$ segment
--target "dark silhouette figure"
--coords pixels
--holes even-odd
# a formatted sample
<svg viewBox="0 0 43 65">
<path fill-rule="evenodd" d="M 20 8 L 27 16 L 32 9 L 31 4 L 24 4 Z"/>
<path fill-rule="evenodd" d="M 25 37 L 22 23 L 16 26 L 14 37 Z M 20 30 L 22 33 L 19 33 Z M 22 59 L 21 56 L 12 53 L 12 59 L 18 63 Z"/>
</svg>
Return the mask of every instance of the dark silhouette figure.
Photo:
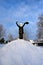
<svg viewBox="0 0 43 65">
<path fill-rule="evenodd" d="M 23 25 L 21 22 L 19 26 L 17 22 L 16 23 L 19 28 L 19 38 L 22 39 L 23 39 L 23 34 L 24 32 L 23 27 L 26 25 L 24 24 L 29 24 L 29 22 L 25 22 Z"/>
</svg>

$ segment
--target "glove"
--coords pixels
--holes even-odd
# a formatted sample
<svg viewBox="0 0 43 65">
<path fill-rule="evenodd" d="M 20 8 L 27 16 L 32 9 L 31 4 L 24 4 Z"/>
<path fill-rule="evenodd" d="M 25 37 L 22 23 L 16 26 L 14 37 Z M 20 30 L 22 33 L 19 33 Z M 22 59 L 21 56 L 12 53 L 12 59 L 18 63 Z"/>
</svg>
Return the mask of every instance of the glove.
<svg viewBox="0 0 43 65">
<path fill-rule="evenodd" d="M 25 24 L 29 24 L 29 22 L 25 22 Z"/>
</svg>

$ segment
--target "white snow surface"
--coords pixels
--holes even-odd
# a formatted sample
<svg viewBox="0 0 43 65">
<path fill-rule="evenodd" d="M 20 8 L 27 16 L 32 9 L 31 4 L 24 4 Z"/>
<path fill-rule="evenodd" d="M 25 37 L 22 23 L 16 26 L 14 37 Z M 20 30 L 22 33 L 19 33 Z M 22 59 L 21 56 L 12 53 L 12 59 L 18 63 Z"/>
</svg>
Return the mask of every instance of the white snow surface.
<svg viewBox="0 0 43 65">
<path fill-rule="evenodd" d="M 1 47 L 0 48 L 0 65 L 43 65 L 43 48 L 35 46 L 29 42 L 21 39 L 22 40 L 19 39 L 14 41 L 13 41 Z"/>
</svg>

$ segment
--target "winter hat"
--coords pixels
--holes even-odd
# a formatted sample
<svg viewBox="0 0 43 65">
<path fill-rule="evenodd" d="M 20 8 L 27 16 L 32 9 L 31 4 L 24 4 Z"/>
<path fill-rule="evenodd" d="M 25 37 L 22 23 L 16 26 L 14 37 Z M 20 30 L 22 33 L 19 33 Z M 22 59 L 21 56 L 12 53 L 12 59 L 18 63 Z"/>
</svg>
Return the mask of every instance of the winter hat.
<svg viewBox="0 0 43 65">
<path fill-rule="evenodd" d="M 24 26 L 22 25 L 24 24 L 20 23 L 20 27 Z"/>
</svg>

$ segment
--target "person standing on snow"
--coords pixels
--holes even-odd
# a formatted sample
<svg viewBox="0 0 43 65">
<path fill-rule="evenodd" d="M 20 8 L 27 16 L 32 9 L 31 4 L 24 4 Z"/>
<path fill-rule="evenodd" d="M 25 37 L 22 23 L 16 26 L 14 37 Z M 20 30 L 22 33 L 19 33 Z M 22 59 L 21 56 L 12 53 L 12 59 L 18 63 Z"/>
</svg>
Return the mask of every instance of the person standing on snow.
<svg viewBox="0 0 43 65">
<path fill-rule="evenodd" d="M 18 25 L 17 21 L 16 24 L 19 28 L 19 39 L 23 39 L 23 36 L 24 32 L 23 28 L 25 25 L 25 24 L 29 24 L 29 22 L 26 22 L 23 24 L 21 23 Z"/>
</svg>

